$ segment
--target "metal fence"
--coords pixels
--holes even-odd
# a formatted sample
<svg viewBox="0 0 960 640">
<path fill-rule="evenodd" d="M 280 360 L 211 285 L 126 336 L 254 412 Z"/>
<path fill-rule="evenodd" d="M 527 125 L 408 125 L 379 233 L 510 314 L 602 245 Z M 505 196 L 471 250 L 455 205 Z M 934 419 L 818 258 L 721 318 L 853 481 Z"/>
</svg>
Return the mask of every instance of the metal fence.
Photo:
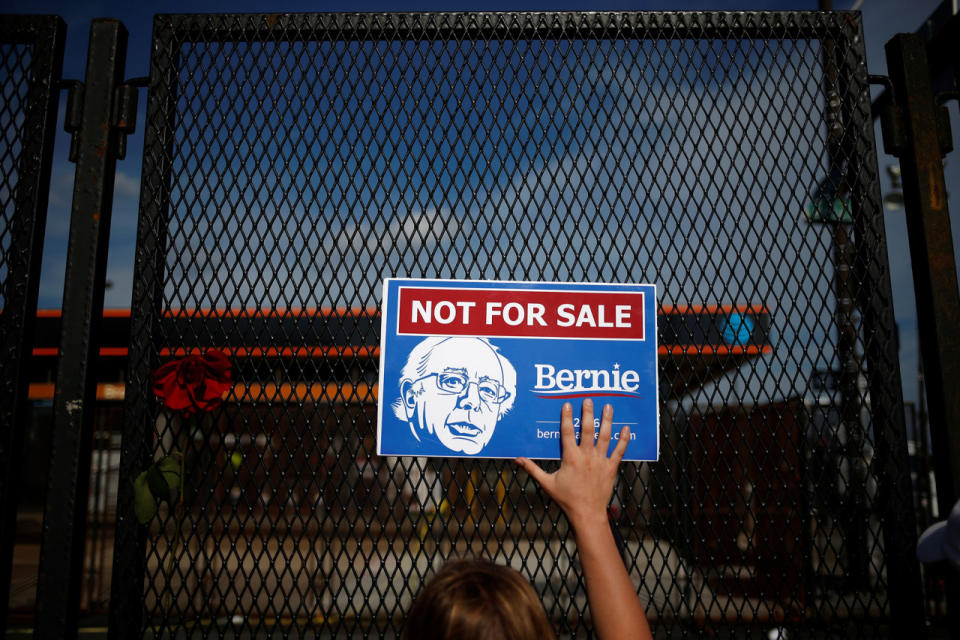
<svg viewBox="0 0 960 640">
<path fill-rule="evenodd" d="M 62 65 L 65 30 L 64 22 L 57 17 L 3 16 L 0 20 L 0 171 L 0 397 L 4 398 L 0 406 L 0 502 L 3 506 L 0 524 L 0 602 L 7 604 L 10 592 L 11 565 L 19 488 L 20 460 L 28 418 L 27 386 L 30 351 L 33 340 L 33 318 L 36 312 L 42 250 L 51 167 L 59 82 Z M 5 627 L 6 613 L 0 619 L 0 632 Z"/>
<path fill-rule="evenodd" d="M 663 456 L 656 464 L 624 465 L 614 504 L 626 562 L 658 632 L 668 636 L 719 631 L 762 637 L 773 627 L 798 635 L 867 637 L 917 627 L 922 617 L 918 566 L 903 551 L 915 541 L 892 308 L 861 27 L 856 14 L 760 13 L 483 13 L 479 14 L 261 15 L 159 16 L 154 25 L 110 625 L 119 638 L 297 634 L 394 636 L 421 582 L 446 558 L 470 553 L 513 565 L 531 579 L 561 635 L 582 636 L 591 629 L 582 581 L 564 517 L 524 476 L 504 461 L 382 459 L 375 456 L 375 400 L 396 390 L 376 388 L 380 282 L 385 276 L 658 283 L 663 317 L 684 309 L 696 329 L 727 318 L 717 342 L 735 345 L 745 324 L 731 320 L 738 308 L 765 309 L 770 323 L 766 348 L 734 355 L 702 337 L 661 351 Z M 217 347 L 230 355 L 235 387 L 223 407 L 192 426 L 163 411 L 151 393 L 150 372 L 171 356 Z M 133 517 L 132 482 L 153 460 L 184 446 L 194 452 L 191 495 L 141 528 Z M 823 369 L 835 372 L 833 386 L 810 388 Z"/>
<path fill-rule="evenodd" d="M 83 562 L 113 554 L 110 637 L 396 637 L 419 587 L 447 557 L 483 556 L 517 568 L 533 582 L 562 638 L 588 636 L 592 627 L 573 541 L 562 513 L 524 474 L 505 461 L 376 457 L 376 400 L 390 401 L 398 390 L 378 387 L 381 280 L 389 276 L 507 280 L 651 282 L 658 284 L 661 460 L 623 466 L 610 513 L 624 558 L 658 636 L 910 637 L 944 612 L 927 609 L 919 567 L 911 552 L 917 535 L 862 33 L 856 13 L 450 13 L 158 16 L 154 24 L 132 314 L 101 314 L 114 172 L 134 120 L 138 80 L 123 82 L 126 32 L 117 20 L 93 21 L 85 83 L 72 83 L 66 121 L 77 169 L 59 345 L 31 365 L 57 372 L 37 603 L 37 638 L 63 638 L 76 624 Z M 0 23 L 0 382 L 8 401 L 0 414 L 3 528 L 0 532 L 0 582 L 8 589 L 30 348 L 65 26 L 58 18 L 5 17 Z M 932 425 L 951 424 L 953 347 L 940 339 L 957 309 L 956 282 L 931 270 L 951 259 L 941 176 L 934 167 L 950 142 L 926 79 L 922 41 L 899 36 L 888 44 L 895 107 L 884 110 L 885 139 L 902 161 L 915 273 L 932 293 L 919 295 Z M 212 349 L 226 353 L 232 377 L 225 402 L 206 415 L 187 417 L 164 410 L 151 389 L 151 372 L 175 358 Z M 152 464 L 180 451 L 189 486 L 141 526 L 134 516 L 134 481 Z M 958 478 L 945 452 L 956 444 L 956 428 L 931 429 L 941 503 Z M 115 432 L 119 407 L 94 404 L 124 395 L 122 447 L 90 468 L 92 440 Z M 113 486 L 118 490 L 114 545 L 83 546 L 112 529 Z M 89 495 L 99 530 L 84 532 Z"/>
</svg>

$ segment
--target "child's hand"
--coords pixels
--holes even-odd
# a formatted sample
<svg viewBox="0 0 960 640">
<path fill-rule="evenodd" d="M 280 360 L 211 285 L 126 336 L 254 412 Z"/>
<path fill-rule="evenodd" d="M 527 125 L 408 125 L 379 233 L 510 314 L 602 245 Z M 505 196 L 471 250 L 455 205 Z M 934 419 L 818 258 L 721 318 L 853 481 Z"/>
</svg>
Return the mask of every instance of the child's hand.
<svg viewBox="0 0 960 640">
<path fill-rule="evenodd" d="M 594 423 L 592 400 L 583 402 L 581 442 L 577 443 L 574 431 L 571 404 L 565 403 L 562 410 L 561 429 L 562 459 L 560 469 L 549 475 L 528 458 L 515 459 L 563 509 L 574 531 L 587 589 L 588 599 L 598 640 L 651 640 L 652 636 L 640 601 L 616 546 L 612 530 L 606 519 L 606 507 L 612 495 L 618 467 L 627 446 L 630 430 L 625 426 L 620 432 L 619 440 L 610 457 L 606 455 L 611 439 L 613 410 L 610 404 L 604 407 L 597 442 L 593 440 L 591 427 Z"/>
<path fill-rule="evenodd" d="M 618 466 L 622 459 L 629 439 L 629 428 L 624 426 L 620 433 L 619 440 L 610 457 L 606 456 L 611 438 L 613 411 L 609 404 L 603 408 L 600 430 L 595 444 L 591 427 L 594 423 L 593 402 L 589 399 L 583 401 L 581 422 L 583 426 L 579 445 L 573 428 L 572 407 L 569 402 L 563 405 L 561 417 L 561 436 L 562 460 L 560 470 L 548 474 L 529 458 L 519 458 L 515 459 L 561 507 L 575 530 L 587 525 L 600 523 L 607 527 L 606 508 L 611 498 L 616 478 Z"/>
</svg>

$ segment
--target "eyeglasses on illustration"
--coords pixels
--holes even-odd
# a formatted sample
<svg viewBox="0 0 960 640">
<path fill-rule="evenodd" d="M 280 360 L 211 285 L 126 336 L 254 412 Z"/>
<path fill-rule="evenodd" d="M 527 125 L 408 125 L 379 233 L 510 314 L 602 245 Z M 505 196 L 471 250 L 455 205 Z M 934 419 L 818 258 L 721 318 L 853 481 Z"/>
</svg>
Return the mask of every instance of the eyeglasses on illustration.
<svg viewBox="0 0 960 640">
<path fill-rule="evenodd" d="M 478 381 L 470 380 L 465 373 L 455 371 L 433 372 L 416 380 L 418 382 L 435 376 L 438 389 L 451 394 L 460 395 L 466 392 L 470 384 L 477 384 L 479 398 L 489 404 L 501 404 L 509 398 L 510 394 L 498 381 L 484 378 Z"/>
</svg>

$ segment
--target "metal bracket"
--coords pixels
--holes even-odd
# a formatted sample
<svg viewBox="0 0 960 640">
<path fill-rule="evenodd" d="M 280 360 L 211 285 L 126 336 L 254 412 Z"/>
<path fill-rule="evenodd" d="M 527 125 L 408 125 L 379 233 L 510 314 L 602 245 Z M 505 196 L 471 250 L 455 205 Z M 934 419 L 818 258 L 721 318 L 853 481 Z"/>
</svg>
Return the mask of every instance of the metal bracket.
<svg viewBox="0 0 960 640">
<path fill-rule="evenodd" d="M 68 158 L 70 162 L 76 162 L 77 158 L 79 139 L 79 133 L 82 124 L 83 106 L 85 85 L 81 81 L 62 80 L 59 87 L 67 90 L 67 103 L 64 124 L 64 130 L 71 135 L 71 144 Z"/>
<path fill-rule="evenodd" d="M 878 100 L 878 107 L 884 146 L 884 151 L 888 154 L 898 157 L 907 150 L 907 127 L 905 122 L 903 108 L 898 101 L 889 76 L 869 75 L 869 84 L 880 84 L 886 87 L 885 100 Z M 952 133 L 948 111 L 941 103 L 956 97 L 956 92 L 937 94 L 935 111 L 937 139 L 941 157 L 953 151 Z"/>
<path fill-rule="evenodd" d="M 956 100 L 960 103 L 960 91 L 947 91 L 938 93 L 935 97 L 937 104 L 942 105 L 946 102 L 952 100 Z"/>
<path fill-rule="evenodd" d="M 944 103 L 954 99 L 960 102 L 960 91 L 947 91 L 936 94 L 935 99 L 938 106 L 937 115 L 937 126 L 938 140 L 942 155 L 952 152 L 954 148 L 949 113 Z"/>
<path fill-rule="evenodd" d="M 907 136 L 902 109 L 897 105 L 891 80 L 888 76 L 878 75 L 871 75 L 867 77 L 870 84 L 884 86 L 885 90 L 874 104 L 874 118 L 879 116 L 881 123 L 881 129 L 884 148 L 885 153 L 898 157 L 906 149 L 907 141 Z"/>
<path fill-rule="evenodd" d="M 880 119 L 884 150 L 887 154 L 899 157 L 906 149 L 908 144 L 906 126 L 904 122 L 904 115 L 902 109 L 892 101 L 887 103 L 881 112 Z"/>
<path fill-rule="evenodd" d="M 936 110 L 936 118 L 937 134 L 941 157 L 953 151 L 952 131 L 948 109 L 944 106 L 938 106 Z"/>
<path fill-rule="evenodd" d="M 147 86 L 150 80 L 146 77 L 132 78 L 116 88 L 113 100 L 111 119 L 111 124 L 119 131 L 115 151 L 117 159 L 124 159 L 126 155 L 126 145 L 127 135 L 132 134 L 135 130 L 138 100 L 138 88 Z"/>
<path fill-rule="evenodd" d="M 116 139 L 116 145 L 114 152 L 117 159 L 124 159 L 126 154 L 126 147 L 127 135 L 135 132 L 136 117 L 138 98 L 138 91 L 136 87 L 130 84 L 126 84 L 116 87 L 113 98 L 111 120 L 111 125 L 116 128 L 119 134 Z"/>
<path fill-rule="evenodd" d="M 110 123 L 119 133 L 113 155 L 118 159 L 124 159 L 126 155 L 126 145 L 127 135 L 132 134 L 135 130 L 138 101 L 138 88 L 148 85 L 148 78 L 135 78 L 116 88 L 112 99 Z M 72 163 L 77 161 L 80 131 L 82 124 L 85 85 L 79 81 L 61 81 L 60 87 L 67 90 L 67 106 L 64 124 L 65 131 L 71 134 L 71 144 L 69 158 Z"/>
</svg>

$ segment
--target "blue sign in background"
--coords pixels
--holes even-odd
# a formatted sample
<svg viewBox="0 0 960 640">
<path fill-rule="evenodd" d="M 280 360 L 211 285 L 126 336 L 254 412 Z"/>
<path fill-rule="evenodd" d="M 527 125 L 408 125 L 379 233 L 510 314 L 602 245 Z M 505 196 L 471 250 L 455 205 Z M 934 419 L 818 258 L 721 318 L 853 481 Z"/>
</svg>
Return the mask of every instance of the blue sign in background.
<svg viewBox="0 0 960 640">
<path fill-rule="evenodd" d="M 378 451 L 381 455 L 504 458 L 560 459 L 560 412 L 564 401 L 573 403 L 575 424 L 579 430 L 581 402 L 588 397 L 593 399 L 597 426 L 604 403 L 614 406 L 614 438 L 625 424 L 630 428 L 630 439 L 624 460 L 657 460 L 659 445 L 656 297 L 654 285 L 467 281 L 403 279 L 387 279 L 384 284 L 378 418 Z M 643 292 L 644 340 L 549 338 L 550 328 L 543 328 L 544 337 L 449 336 L 439 331 L 434 335 L 397 335 L 399 287 L 568 291 L 570 303 L 577 303 L 577 292 Z M 514 390 L 502 374 L 511 364 L 517 375 Z M 577 370 L 603 373 L 581 373 L 577 384 Z M 505 412 L 496 409 L 513 403 Z"/>
</svg>

